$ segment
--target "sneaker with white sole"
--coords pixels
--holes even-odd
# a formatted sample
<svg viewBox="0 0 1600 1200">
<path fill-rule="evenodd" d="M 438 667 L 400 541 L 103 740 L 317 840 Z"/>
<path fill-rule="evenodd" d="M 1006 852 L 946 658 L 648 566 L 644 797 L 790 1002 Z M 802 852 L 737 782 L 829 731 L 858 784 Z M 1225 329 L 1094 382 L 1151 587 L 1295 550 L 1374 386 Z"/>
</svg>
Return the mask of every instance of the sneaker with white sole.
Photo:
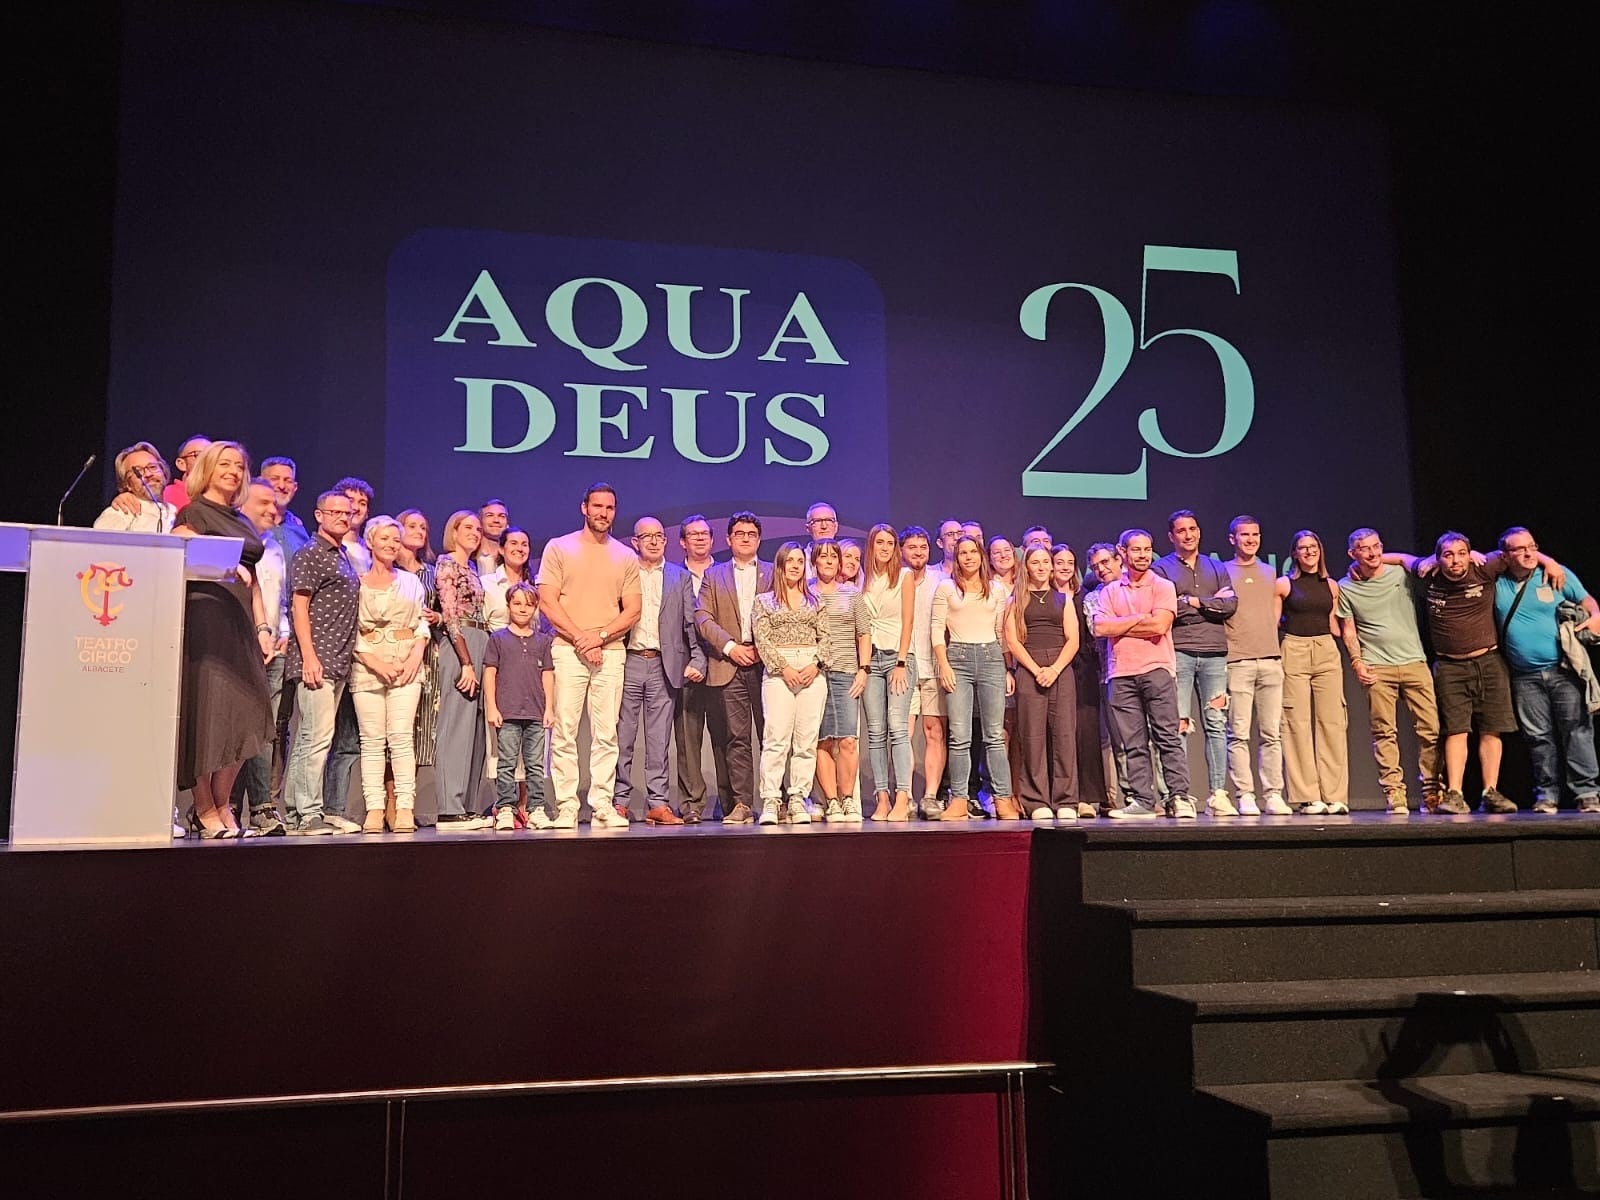
<svg viewBox="0 0 1600 1200">
<path fill-rule="evenodd" d="M 338 815 L 324 812 L 324 819 L 327 824 L 332 827 L 336 834 L 356 834 L 362 832 L 362 825 Z"/>
<path fill-rule="evenodd" d="M 1212 818 L 1221 817 L 1235 817 L 1239 815 L 1239 811 L 1230 800 L 1227 793 L 1224 789 L 1216 789 L 1207 800 L 1207 811 Z"/>
<path fill-rule="evenodd" d="M 1261 812 L 1253 793 L 1244 793 L 1239 796 L 1237 803 L 1238 814 L 1244 816 L 1260 816 Z"/>
<path fill-rule="evenodd" d="M 475 813 L 450 815 L 440 814 L 436 820 L 436 833 L 476 832 L 491 828 L 492 823 L 490 819 Z"/>
<path fill-rule="evenodd" d="M 1349 815 L 1350 810 L 1348 804 L 1343 802 L 1331 802 L 1326 805 L 1326 811 L 1328 815 Z"/>
<path fill-rule="evenodd" d="M 1479 809 L 1481 813 L 1506 815 L 1520 811 L 1517 804 L 1494 787 L 1487 787 L 1482 791 Z"/>
<path fill-rule="evenodd" d="M 1299 811 L 1301 815 L 1314 816 L 1326 815 L 1332 810 L 1322 800 L 1318 799 L 1302 806 Z"/>
<path fill-rule="evenodd" d="M 526 827 L 538 831 L 548 830 L 554 827 L 554 823 L 542 805 L 528 809 Z"/>
<path fill-rule="evenodd" d="M 551 827 L 557 829 L 577 829 L 580 804 L 574 800 L 562 802 L 559 806 L 557 815 L 553 822 Z"/>
<path fill-rule="evenodd" d="M 1555 814 L 1559 811 L 1559 806 L 1556 800 L 1548 798 L 1541 798 L 1536 801 L 1532 808 L 1533 813 L 1548 815 Z"/>
<path fill-rule="evenodd" d="M 1053 819 L 1054 813 L 1048 805 L 1040 805 L 1032 809 L 1030 815 L 1030 819 L 1035 822 L 1047 822 Z"/>
<path fill-rule="evenodd" d="M 603 828 L 612 829 L 627 829 L 629 825 L 629 820 L 618 812 L 614 804 L 603 802 L 598 805 L 591 805 L 591 829 Z"/>
<path fill-rule="evenodd" d="M 496 832 L 514 832 L 516 828 L 515 810 L 511 807 L 501 807 L 496 811 L 494 828 Z"/>
<path fill-rule="evenodd" d="M 1076 821 L 1078 818 L 1077 806 L 1070 804 L 1065 804 L 1057 808 L 1055 814 L 1057 820 L 1066 821 Z"/>
<path fill-rule="evenodd" d="M 1293 815 L 1293 809 L 1286 803 L 1281 795 L 1277 793 L 1267 793 L 1264 805 L 1264 812 L 1268 815 L 1280 816 Z"/>
<path fill-rule="evenodd" d="M 1190 797 L 1179 794 L 1175 794 L 1169 797 L 1166 805 L 1168 817 L 1176 819 L 1196 819 L 1196 804 Z"/>
<path fill-rule="evenodd" d="M 839 798 L 829 798 L 826 802 L 823 818 L 824 822 L 840 822 L 844 820 L 844 807 Z"/>
<path fill-rule="evenodd" d="M 1577 810 L 1580 814 L 1600 815 L 1600 794 L 1591 794 L 1578 799 Z"/>
<path fill-rule="evenodd" d="M 788 808 L 789 823 L 796 825 L 811 824 L 812 816 L 804 800 L 797 797 L 789 799 Z"/>
<path fill-rule="evenodd" d="M 921 819 L 931 821 L 940 819 L 946 805 L 936 796 L 927 796 L 920 801 L 918 807 L 918 814 Z"/>
<path fill-rule="evenodd" d="M 1121 808 L 1114 809 L 1107 815 L 1113 819 L 1154 819 L 1161 815 L 1153 804 L 1135 799 L 1130 801 Z"/>
<path fill-rule="evenodd" d="M 763 800 L 760 816 L 757 823 L 762 826 L 771 826 L 779 824 L 779 801 L 775 799 Z"/>
<path fill-rule="evenodd" d="M 1467 804 L 1461 791 L 1454 789 L 1447 789 L 1443 794 L 1431 811 L 1438 814 L 1455 815 L 1469 815 L 1471 810 Z"/>
<path fill-rule="evenodd" d="M 1406 790 L 1402 787 L 1390 788 L 1386 793 L 1387 810 L 1390 815 L 1409 815 L 1410 810 Z"/>
<path fill-rule="evenodd" d="M 842 821 L 854 823 L 860 823 L 864 820 L 859 799 L 852 795 L 841 798 L 843 813 Z"/>
</svg>

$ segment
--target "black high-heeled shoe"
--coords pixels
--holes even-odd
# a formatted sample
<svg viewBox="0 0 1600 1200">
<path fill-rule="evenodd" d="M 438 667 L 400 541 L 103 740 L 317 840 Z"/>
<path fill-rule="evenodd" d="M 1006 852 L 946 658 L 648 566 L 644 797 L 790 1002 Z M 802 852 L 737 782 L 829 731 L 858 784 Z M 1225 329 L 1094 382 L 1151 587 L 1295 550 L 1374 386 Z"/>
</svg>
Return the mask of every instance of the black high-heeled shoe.
<svg viewBox="0 0 1600 1200">
<path fill-rule="evenodd" d="M 192 806 L 188 811 L 186 819 L 190 835 L 200 840 L 222 840 L 231 837 L 233 832 L 225 828 L 214 830 L 206 828 L 199 818 L 195 810 Z"/>
</svg>

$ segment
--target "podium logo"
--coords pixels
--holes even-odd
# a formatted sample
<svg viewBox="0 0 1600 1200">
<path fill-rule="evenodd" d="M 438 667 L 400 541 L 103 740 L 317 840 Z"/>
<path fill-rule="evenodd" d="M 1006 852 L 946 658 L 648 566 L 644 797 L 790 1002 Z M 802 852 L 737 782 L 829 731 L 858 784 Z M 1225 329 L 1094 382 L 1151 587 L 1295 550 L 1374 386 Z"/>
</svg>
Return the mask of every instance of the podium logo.
<svg viewBox="0 0 1600 1200">
<path fill-rule="evenodd" d="M 82 600 L 96 622 L 103 627 L 109 627 L 122 612 L 124 604 L 112 602 L 117 594 L 132 587 L 134 582 L 121 564 L 99 563 L 90 565 L 86 571 L 77 574 Z"/>
</svg>

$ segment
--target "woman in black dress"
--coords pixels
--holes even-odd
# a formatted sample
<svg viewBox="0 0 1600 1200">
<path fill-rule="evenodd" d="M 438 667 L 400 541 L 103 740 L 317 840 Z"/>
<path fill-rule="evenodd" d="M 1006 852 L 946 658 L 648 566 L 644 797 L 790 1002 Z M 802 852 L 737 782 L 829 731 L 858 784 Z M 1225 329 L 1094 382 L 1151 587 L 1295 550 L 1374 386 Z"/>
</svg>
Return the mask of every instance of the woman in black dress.
<svg viewBox="0 0 1600 1200">
<path fill-rule="evenodd" d="M 1103 688 L 1099 650 L 1082 603 L 1084 590 L 1082 578 L 1073 548 L 1065 543 L 1057 543 L 1052 548 L 1052 581 L 1073 609 L 1079 626 L 1079 649 L 1072 661 L 1077 718 L 1075 731 L 1078 795 L 1076 811 L 1079 818 L 1092 819 L 1111 806 L 1102 742 L 1105 727 L 1101 715 Z"/>
<path fill-rule="evenodd" d="M 234 510 L 251 480 L 248 455 L 237 442 L 211 442 L 185 476 L 190 501 L 176 516 L 175 534 L 239 537 L 245 541 L 237 577 L 225 582 L 192 581 L 187 584 L 177 774 L 179 788 L 193 790 L 194 806 L 189 816 L 190 831 L 203 838 L 238 837 L 242 831 L 228 800 L 241 765 L 272 740 L 273 728 L 265 666 L 275 650 L 275 627 L 267 621 L 254 571 L 265 549 L 253 526 Z"/>
</svg>

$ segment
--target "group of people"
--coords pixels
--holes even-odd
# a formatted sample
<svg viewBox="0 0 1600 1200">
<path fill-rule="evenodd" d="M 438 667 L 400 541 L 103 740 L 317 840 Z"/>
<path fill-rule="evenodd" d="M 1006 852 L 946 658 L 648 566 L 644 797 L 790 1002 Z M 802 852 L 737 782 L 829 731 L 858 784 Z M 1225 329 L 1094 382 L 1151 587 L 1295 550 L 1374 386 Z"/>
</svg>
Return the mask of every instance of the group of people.
<svg viewBox="0 0 1600 1200">
<path fill-rule="evenodd" d="M 434 766 L 440 831 L 576 828 L 581 809 L 580 727 L 587 716 L 590 826 L 787 823 L 989 818 L 1043 820 L 1348 813 L 1343 647 L 1370 706 L 1374 754 L 1391 814 L 1410 812 L 1395 719 L 1403 699 L 1415 725 L 1422 811 L 1461 814 L 1469 735 L 1476 733 L 1484 812 L 1518 810 L 1499 789 L 1500 735 L 1520 728 L 1533 754 L 1536 812 L 1556 812 L 1565 790 L 1578 811 L 1600 813 L 1593 721 L 1600 694 L 1584 643 L 1600 633 L 1600 606 L 1518 526 L 1487 556 L 1448 532 L 1427 558 L 1387 552 L 1372 528 L 1349 534 L 1349 572 L 1335 581 L 1319 536 L 1300 530 L 1282 575 L 1261 559 L 1261 522 L 1243 514 L 1229 524 L 1230 557 L 1203 555 L 1197 516 L 1181 509 L 1166 522 L 1172 552 L 1157 559 L 1152 534 L 1136 527 L 1087 548 L 1084 579 L 1075 550 L 1035 525 L 1015 543 L 954 518 L 937 527 L 873 525 L 861 541 L 841 537 L 837 510 L 820 501 L 806 511 L 807 534 L 761 561 L 761 518 L 737 511 L 720 530 L 730 557 L 714 559 L 716 530 L 700 513 L 679 522 L 680 562 L 667 561 L 667 530 L 655 516 L 638 517 L 626 542 L 613 535 L 619 497 L 603 482 L 584 492 L 578 529 L 549 541 L 535 564 L 531 539 L 498 499 L 448 516 L 437 555 L 422 511 L 370 516 L 372 487 L 348 477 L 317 496 L 310 528 L 289 510 L 299 488 L 292 459 L 268 458 L 256 476 L 241 444 L 191 437 L 175 458 L 179 482 L 150 442 L 127 447 L 114 462 L 120 490 L 96 527 L 241 537 L 245 545 L 235 581 L 189 584 L 178 780 L 195 802 L 176 830 L 203 836 L 414 832 L 417 765 Z M 366 820 L 345 818 L 342 788 L 357 757 Z M 1202 734 L 1207 786 L 1192 789 L 1185 738 Z M 716 777 L 716 810 L 700 765 L 708 733 Z M 486 769 L 495 775 L 493 811 L 478 809 Z M 1430 671 L 1416 614 L 1419 599 L 1435 656 Z"/>
</svg>

